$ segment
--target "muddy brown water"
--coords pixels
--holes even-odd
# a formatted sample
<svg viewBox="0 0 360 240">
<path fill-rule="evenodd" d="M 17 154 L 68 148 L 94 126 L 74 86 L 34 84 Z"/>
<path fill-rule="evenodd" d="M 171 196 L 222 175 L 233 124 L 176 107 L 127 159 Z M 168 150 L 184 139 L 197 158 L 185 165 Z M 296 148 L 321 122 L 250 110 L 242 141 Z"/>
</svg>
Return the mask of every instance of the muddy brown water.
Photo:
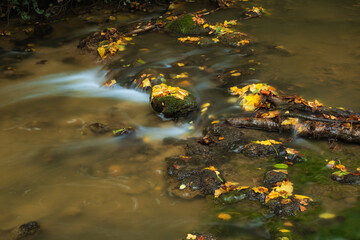
<svg viewBox="0 0 360 240">
<path fill-rule="evenodd" d="M 169 195 L 165 178 L 164 157 L 182 153 L 180 148 L 162 144 L 162 139 L 166 137 L 184 138 L 198 135 L 202 128 L 196 124 L 182 124 L 162 119 L 153 112 L 148 102 L 149 97 L 147 93 L 121 88 L 109 89 L 99 86 L 108 78 L 95 57 L 82 54 L 75 48 L 80 38 L 99 28 L 83 21 L 86 15 L 53 24 L 55 30 L 48 38 L 35 42 L 36 51 L 23 59 L 24 52 L 11 50 L 14 46 L 7 37 L 1 39 L 2 52 L 0 86 L 0 229 L 7 230 L 31 220 L 38 221 L 44 230 L 38 239 L 179 239 L 188 232 L 214 224 L 208 215 L 214 215 L 211 205 L 204 199 L 185 201 Z M 223 69 L 238 66 L 253 59 L 261 62 L 261 71 L 257 79 L 253 79 L 248 82 L 266 82 L 288 93 L 300 95 L 309 99 L 316 99 L 329 106 L 349 108 L 360 112 L 359 80 L 360 76 L 360 1 L 281 1 L 265 1 L 263 7 L 268 11 L 268 15 L 241 23 L 237 28 L 249 34 L 258 43 L 254 46 L 260 54 L 246 58 L 230 49 L 221 47 L 201 48 L 178 43 L 176 37 L 161 33 L 150 33 L 138 36 L 117 59 L 128 63 L 140 58 L 146 62 L 145 66 L 140 64 L 123 72 L 124 79 L 130 78 L 144 67 L 169 68 L 171 63 L 190 57 L 207 56 L 206 65 L 213 70 L 203 73 L 196 67 L 189 67 L 175 71 L 190 73 L 200 103 L 211 102 L 213 107 L 209 111 L 218 117 L 225 111 L 237 111 L 236 105 L 211 80 Z M 344 210 L 358 205 L 358 187 L 333 185 L 328 188 L 303 182 L 302 194 L 308 194 L 322 204 L 322 211 L 340 214 Z M 324 158 L 328 156 L 343 157 L 347 163 L 354 167 L 359 164 L 359 146 L 343 146 L 345 154 L 329 153 L 327 143 L 298 139 L 295 145 Z M 103 122 L 121 127 L 130 125 L 137 127 L 137 138 L 116 138 L 94 135 L 86 127 L 86 123 Z M 251 179 L 258 174 L 260 164 L 256 163 L 247 169 L 245 164 L 236 165 L 242 179 Z M 290 52 L 290 56 L 283 56 L 267 50 L 273 45 L 282 45 Z M 123 14 L 119 19 L 119 24 L 132 21 L 145 15 Z M 236 17 L 236 12 L 229 10 L 214 16 L 214 20 L 224 20 L 231 16 Z M 249 238 L 268 238 L 268 234 L 258 235 L 255 228 Z M 21 39 L 25 37 L 21 31 L 11 37 Z M 257 179 L 248 181 L 258 184 Z M 36 64 L 45 59 L 45 64 Z M 295 166 L 293 172 L 300 172 Z M 150 51 L 139 51 L 146 48 Z"/>
</svg>

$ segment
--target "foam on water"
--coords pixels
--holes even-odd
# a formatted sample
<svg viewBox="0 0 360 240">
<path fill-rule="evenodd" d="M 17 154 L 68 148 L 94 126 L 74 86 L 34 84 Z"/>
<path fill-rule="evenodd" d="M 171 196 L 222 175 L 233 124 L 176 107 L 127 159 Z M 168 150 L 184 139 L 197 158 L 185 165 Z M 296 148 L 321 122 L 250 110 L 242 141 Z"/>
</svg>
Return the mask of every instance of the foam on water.
<svg viewBox="0 0 360 240">
<path fill-rule="evenodd" d="M 26 100 L 54 95 L 59 96 L 64 96 L 94 98 L 112 98 L 131 102 L 148 103 L 149 99 L 149 95 L 146 93 L 137 91 L 133 89 L 126 89 L 118 86 L 110 88 L 104 87 L 100 87 L 101 83 L 105 81 L 105 71 L 101 71 L 97 68 L 95 69 L 75 73 L 67 74 L 63 73 L 50 75 L 30 82 L 18 83 L 5 87 L 0 90 L 0 94 L 2 97 L 0 101 L 0 107 L 3 107 L 7 105 Z"/>
</svg>

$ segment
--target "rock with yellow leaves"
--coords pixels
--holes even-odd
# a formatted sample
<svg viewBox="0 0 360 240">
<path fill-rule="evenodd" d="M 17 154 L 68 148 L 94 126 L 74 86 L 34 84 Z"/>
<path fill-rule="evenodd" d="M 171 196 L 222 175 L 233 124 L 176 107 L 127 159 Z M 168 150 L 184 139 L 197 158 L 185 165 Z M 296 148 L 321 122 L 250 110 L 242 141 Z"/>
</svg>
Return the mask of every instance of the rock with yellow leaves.
<svg viewBox="0 0 360 240">
<path fill-rule="evenodd" d="M 186 116 L 197 108 L 197 104 L 195 96 L 190 92 L 184 89 L 177 87 L 169 86 L 164 83 L 160 84 L 152 87 L 151 99 L 150 99 L 152 107 L 156 112 L 161 113 L 167 118 L 177 118 L 181 117 Z"/>
</svg>

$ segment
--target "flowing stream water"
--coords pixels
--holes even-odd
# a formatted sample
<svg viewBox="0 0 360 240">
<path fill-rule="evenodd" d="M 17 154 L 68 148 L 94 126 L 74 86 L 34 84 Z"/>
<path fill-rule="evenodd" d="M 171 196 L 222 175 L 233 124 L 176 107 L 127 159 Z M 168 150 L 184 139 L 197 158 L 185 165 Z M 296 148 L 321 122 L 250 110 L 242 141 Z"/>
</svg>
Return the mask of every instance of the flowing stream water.
<svg viewBox="0 0 360 240">
<path fill-rule="evenodd" d="M 33 55 L 16 49 L 7 38 L 1 38 L 0 114 L 0 229 L 7 230 L 31 220 L 37 220 L 44 230 L 38 239 L 178 239 L 200 226 L 215 224 L 207 219 L 213 208 L 207 200 L 201 199 L 187 201 L 168 195 L 164 158 L 182 153 L 179 147 L 163 144 L 162 140 L 167 137 L 182 138 L 200 135 L 201 127 L 196 123 L 177 123 L 159 117 L 150 106 L 148 93 L 119 87 L 111 88 L 101 86 L 108 78 L 98 59 L 91 55 L 81 54 L 76 47 L 80 39 L 98 28 L 88 24 L 76 17 L 53 24 L 54 32 L 47 38 L 37 41 Z M 123 79 L 130 78 L 146 67 L 171 68 L 170 64 L 188 57 L 208 56 L 204 64 L 211 70 L 205 74 L 194 67 L 185 68 L 194 83 L 193 87 L 200 103 L 212 102 L 214 115 L 237 110 L 236 104 L 211 81 L 223 69 L 238 66 L 253 59 L 260 62 L 262 69 L 257 80 L 251 78 L 248 82 L 266 82 L 287 93 L 299 95 L 311 100 L 317 99 L 326 105 L 360 111 L 359 81 L 360 77 L 360 2 L 353 0 L 337 1 L 333 0 L 307 1 L 286 0 L 282 1 L 270 0 L 262 3 L 268 14 L 260 18 L 242 22 L 237 28 L 246 33 L 256 41 L 255 48 L 259 53 L 253 57 L 245 57 L 229 48 L 220 47 L 202 48 L 179 43 L 174 36 L 156 32 L 140 35 L 118 56 L 118 61 L 133 62 L 140 58 L 147 63 L 121 72 Z M 313 194 L 323 205 L 324 211 L 338 213 L 343 209 L 357 208 L 354 214 L 359 215 L 358 187 L 330 185 L 339 192 L 354 192 L 351 196 L 330 197 L 311 183 L 304 188 L 304 194 Z M 136 137 L 113 137 L 93 134 L 85 127 L 95 121 L 121 127 L 133 125 L 136 129 Z M 327 154 L 328 143 L 298 139 L 294 144 L 317 154 Z M 346 159 L 353 165 L 360 164 L 359 146 L 344 146 L 347 152 Z M 237 17 L 237 11 L 228 10 L 213 16 L 218 21 Z M 289 56 L 276 55 L 268 49 L 273 45 L 281 45 L 289 51 Z M 144 16 L 143 14 L 122 14 L 119 24 L 133 21 Z M 268 235 L 249 234 L 245 239 L 267 239 Z M 243 170 L 242 174 L 251 178 L 252 172 Z M 320 234 L 317 239 L 323 239 Z"/>
</svg>

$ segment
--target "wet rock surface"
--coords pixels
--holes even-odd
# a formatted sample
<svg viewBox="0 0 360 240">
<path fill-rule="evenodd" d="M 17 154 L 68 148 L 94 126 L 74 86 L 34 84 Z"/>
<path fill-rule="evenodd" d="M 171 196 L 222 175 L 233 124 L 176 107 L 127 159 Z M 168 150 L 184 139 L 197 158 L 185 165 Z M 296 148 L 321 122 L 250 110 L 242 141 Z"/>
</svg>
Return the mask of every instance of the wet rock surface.
<svg viewBox="0 0 360 240">
<path fill-rule="evenodd" d="M 30 240 L 35 238 L 40 231 L 40 226 L 36 221 L 33 221 L 23 224 L 16 228 L 10 231 L 2 233 L 0 237 L 1 240 Z"/>
</svg>

